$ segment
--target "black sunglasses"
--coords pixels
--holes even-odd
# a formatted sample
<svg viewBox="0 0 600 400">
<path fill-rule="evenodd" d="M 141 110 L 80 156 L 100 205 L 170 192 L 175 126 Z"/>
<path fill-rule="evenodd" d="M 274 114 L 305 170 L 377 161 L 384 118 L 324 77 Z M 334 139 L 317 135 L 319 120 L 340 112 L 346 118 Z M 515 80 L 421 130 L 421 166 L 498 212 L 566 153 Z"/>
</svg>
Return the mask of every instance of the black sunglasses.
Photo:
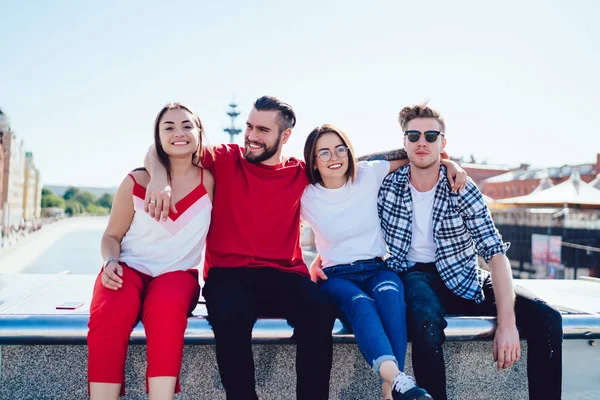
<svg viewBox="0 0 600 400">
<path fill-rule="evenodd" d="M 443 135 L 444 134 L 439 131 L 431 130 L 430 130 L 423 132 L 423 133 L 427 142 L 432 143 L 436 142 L 437 139 L 439 135 Z M 407 138 L 410 142 L 414 143 L 418 141 L 422 132 L 421 132 L 417 130 L 409 130 L 404 133 Z"/>
</svg>

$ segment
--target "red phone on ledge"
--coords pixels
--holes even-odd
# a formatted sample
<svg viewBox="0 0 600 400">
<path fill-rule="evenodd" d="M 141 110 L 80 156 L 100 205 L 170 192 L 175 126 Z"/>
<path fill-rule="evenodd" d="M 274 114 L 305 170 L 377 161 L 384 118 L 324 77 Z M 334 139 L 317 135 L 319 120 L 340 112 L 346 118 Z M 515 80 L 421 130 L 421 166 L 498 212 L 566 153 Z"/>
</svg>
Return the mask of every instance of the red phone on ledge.
<svg viewBox="0 0 600 400">
<path fill-rule="evenodd" d="M 57 311 L 58 310 L 74 310 L 80 307 L 85 303 L 81 302 L 66 302 L 56 306 Z"/>
</svg>

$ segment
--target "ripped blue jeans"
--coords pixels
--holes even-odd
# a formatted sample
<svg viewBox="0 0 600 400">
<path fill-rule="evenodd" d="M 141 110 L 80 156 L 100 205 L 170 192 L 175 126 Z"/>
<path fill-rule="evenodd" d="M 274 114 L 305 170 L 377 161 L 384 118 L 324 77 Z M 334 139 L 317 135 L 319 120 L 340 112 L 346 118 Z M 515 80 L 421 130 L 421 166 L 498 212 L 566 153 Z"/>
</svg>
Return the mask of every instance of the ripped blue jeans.
<svg viewBox="0 0 600 400">
<path fill-rule="evenodd" d="M 403 284 L 397 274 L 387 268 L 383 260 L 378 258 L 329 267 L 323 270 L 329 279 L 320 283 L 321 288 L 339 308 L 353 330 L 358 347 L 367 361 L 378 374 L 382 362 L 388 360 L 395 361 L 402 372 L 404 368 L 405 356 L 407 344 L 406 309 Z"/>
</svg>

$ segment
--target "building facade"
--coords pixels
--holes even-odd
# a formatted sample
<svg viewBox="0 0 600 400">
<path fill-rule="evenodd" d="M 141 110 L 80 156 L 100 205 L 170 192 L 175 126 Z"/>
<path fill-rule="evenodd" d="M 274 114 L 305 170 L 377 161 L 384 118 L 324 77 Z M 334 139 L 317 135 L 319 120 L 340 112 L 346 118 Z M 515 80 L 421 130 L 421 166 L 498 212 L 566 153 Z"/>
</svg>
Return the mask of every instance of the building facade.
<svg viewBox="0 0 600 400">
<path fill-rule="evenodd" d="M 39 171 L 35 166 L 32 153 L 25 153 L 23 140 L 18 141 L 16 135 L 11 129 L 8 116 L 0 109 L 0 227 L 12 227 L 21 225 L 26 220 L 39 218 L 41 214 L 41 198 L 42 184 Z"/>
<path fill-rule="evenodd" d="M 9 149 L 9 153 L 5 161 L 5 167 L 4 176 L 7 180 L 4 185 L 6 189 L 4 209 L 4 226 L 11 226 L 19 225 L 23 223 L 23 200 L 25 181 L 25 154 L 23 141 L 18 142 L 14 132 L 10 131 L 6 145 Z"/>
<path fill-rule="evenodd" d="M 0 226 L 2 225 L 3 217 L 3 212 L 5 199 L 4 194 L 5 194 L 4 187 L 4 167 L 6 155 L 8 153 L 4 144 L 6 140 L 5 136 L 7 135 L 10 128 L 8 121 L 8 119 L 0 108 Z"/>
<path fill-rule="evenodd" d="M 43 185 L 41 179 L 41 175 L 39 169 L 36 168 L 35 172 L 36 176 L 35 191 L 35 213 L 34 211 L 35 218 L 41 218 L 41 211 L 42 195 L 42 191 Z"/>
<path fill-rule="evenodd" d="M 520 169 L 515 170 L 482 180 L 479 184 L 482 193 L 496 200 L 528 195 L 536 189 L 542 180 L 547 179 L 551 180 L 554 185 L 558 184 L 568 179 L 575 168 L 579 169 L 581 179 L 587 183 L 589 183 L 595 179 L 600 172 L 600 154 L 597 154 L 597 158 L 595 163 L 584 164 L 543 169 L 531 169 L 526 165 L 522 165 Z"/>
<path fill-rule="evenodd" d="M 25 155 L 24 176 L 23 195 L 23 218 L 25 221 L 40 218 L 41 208 L 41 186 L 39 183 L 39 172 L 35 167 L 33 159 L 33 154 L 30 152 L 26 152 Z"/>
<path fill-rule="evenodd" d="M 469 177 L 473 180 L 475 184 L 479 186 L 481 182 L 492 177 L 498 176 L 506 173 L 512 170 L 511 168 L 503 166 L 495 166 L 483 164 L 471 163 L 467 163 L 459 162 L 461 167 L 466 171 Z"/>
</svg>

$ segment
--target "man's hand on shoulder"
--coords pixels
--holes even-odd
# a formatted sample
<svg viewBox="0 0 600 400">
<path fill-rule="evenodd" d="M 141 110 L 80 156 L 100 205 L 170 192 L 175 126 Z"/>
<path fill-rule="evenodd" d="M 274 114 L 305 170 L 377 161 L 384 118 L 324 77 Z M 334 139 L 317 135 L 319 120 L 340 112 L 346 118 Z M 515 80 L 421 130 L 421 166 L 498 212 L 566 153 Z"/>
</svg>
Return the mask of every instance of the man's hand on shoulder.
<svg viewBox="0 0 600 400">
<path fill-rule="evenodd" d="M 144 159 L 144 165 L 150 176 L 150 180 L 146 188 L 146 196 L 144 202 L 144 209 L 150 216 L 158 221 L 162 218 L 163 222 L 167 220 L 169 208 L 176 213 L 175 206 L 171 204 L 171 189 L 167 179 L 167 172 L 165 168 L 161 163 L 156 152 L 154 145 L 151 145 Z"/>
<path fill-rule="evenodd" d="M 150 216 L 158 221 L 162 220 L 166 222 L 168 215 L 170 209 L 175 213 L 177 213 L 175 206 L 171 201 L 171 187 L 165 179 L 159 179 L 152 177 L 146 189 L 146 196 L 144 202 L 145 211 L 150 214 Z"/>
</svg>

